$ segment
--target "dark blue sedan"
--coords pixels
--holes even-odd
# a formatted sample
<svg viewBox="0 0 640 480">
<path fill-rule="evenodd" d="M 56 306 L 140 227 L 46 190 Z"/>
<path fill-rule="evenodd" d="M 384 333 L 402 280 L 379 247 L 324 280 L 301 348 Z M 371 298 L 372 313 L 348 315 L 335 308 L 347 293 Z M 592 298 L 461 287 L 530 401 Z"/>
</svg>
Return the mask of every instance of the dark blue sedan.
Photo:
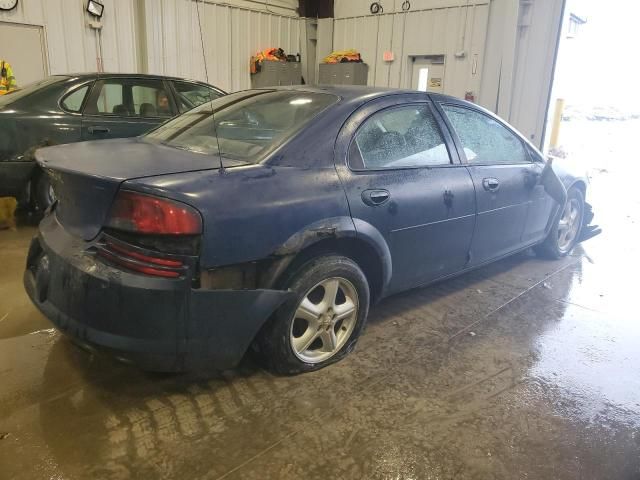
<svg viewBox="0 0 640 480">
<path fill-rule="evenodd" d="M 370 305 L 384 296 L 451 277 L 533 246 L 546 256 L 561 257 L 571 251 L 590 215 L 585 207 L 586 180 L 552 169 L 535 147 L 502 120 L 475 105 L 450 97 L 420 92 L 347 87 L 297 88 L 246 91 L 222 97 L 188 112 L 140 138 L 97 141 L 41 149 L 35 155 L 53 182 L 57 201 L 43 220 L 30 248 L 24 284 L 34 304 L 60 329 L 81 343 L 106 349 L 149 370 L 181 370 L 205 367 L 224 368 L 235 366 L 251 346 L 275 371 L 287 373 L 315 370 L 338 360 L 352 350 L 364 327 Z"/>
</svg>

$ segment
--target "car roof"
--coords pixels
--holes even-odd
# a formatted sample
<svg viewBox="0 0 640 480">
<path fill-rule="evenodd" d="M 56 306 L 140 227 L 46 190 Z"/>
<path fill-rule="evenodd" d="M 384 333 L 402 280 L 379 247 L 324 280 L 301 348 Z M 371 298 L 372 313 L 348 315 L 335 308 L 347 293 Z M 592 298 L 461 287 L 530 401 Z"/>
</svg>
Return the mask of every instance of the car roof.
<svg viewBox="0 0 640 480">
<path fill-rule="evenodd" d="M 53 75 L 63 78 L 90 79 L 122 77 L 130 77 L 154 79 L 166 79 L 171 80 L 186 81 L 204 84 L 208 82 L 180 77 L 160 75 L 137 73 L 126 73 L 118 72 L 120 73 L 102 72 L 85 72 L 83 73 L 72 73 L 60 75 Z"/>
<path fill-rule="evenodd" d="M 292 85 L 294 86 L 265 87 L 258 90 L 279 90 L 302 91 L 333 94 L 340 97 L 348 103 L 355 103 L 368 101 L 377 98 L 393 95 L 428 95 L 434 99 L 441 101 L 453 101 L 467 103 L 453 96 L 409 89 L 367 86 L 345 85 Z"/>
</svg>

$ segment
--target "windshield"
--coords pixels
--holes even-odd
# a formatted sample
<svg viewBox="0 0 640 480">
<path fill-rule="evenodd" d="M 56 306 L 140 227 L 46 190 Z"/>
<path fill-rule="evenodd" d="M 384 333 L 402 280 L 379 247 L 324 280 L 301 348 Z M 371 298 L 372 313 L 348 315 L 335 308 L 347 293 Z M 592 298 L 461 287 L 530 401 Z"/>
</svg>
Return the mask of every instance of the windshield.
<svg viewBox="0 0 640 480">
<path fill-rule="evenodd" d="M 11 91 L 4 95 L 0 96 L 0 107 L 10 104 L 46 86 L 63 80 L 68 77 L 60 76 L 51 76 L 46 78 L 29 84 L 24 87 L 19 87 L 18 89 Z"/>
<path fill-rule="evenodd" d="M 202 105 L 168 122 L 145 136 L 145 140 L 204 154 L 217 154 L 219 148 L 222 155 L 231 159 L 254 163 L 261 161 L 272 151 L 292 136 L 319 113 L 338 100 L 335 95 L 300 91 L 285 91 L 251 90 L 228 95 Z M 215 117 L 215 131 L 212 118 Z"/>
</svg>

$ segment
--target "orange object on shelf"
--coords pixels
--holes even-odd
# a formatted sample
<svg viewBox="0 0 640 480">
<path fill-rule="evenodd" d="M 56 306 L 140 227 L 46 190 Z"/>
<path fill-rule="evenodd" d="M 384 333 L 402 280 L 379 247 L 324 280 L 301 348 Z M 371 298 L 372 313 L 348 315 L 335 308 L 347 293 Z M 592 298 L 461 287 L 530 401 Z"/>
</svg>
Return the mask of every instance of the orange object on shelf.
<svg viewBox="0 0 640 480">
<path fill-rule="evenodd" d="M 361 56 L 359 52 L 354 49 L 349 49 L 347 50 L 339 51 L 335 51 L 330 54 L 323 59 L 323 63 L 332 64 L 338 63 L 353 62 L 362 62 Z"/>
</svg>

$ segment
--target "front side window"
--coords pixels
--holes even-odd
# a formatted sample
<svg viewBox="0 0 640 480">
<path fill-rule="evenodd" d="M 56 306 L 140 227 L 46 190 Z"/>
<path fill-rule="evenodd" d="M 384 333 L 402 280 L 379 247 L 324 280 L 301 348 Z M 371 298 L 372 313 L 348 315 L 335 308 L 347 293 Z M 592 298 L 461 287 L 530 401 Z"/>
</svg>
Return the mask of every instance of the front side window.
<svg viewBox="0 0 640 480">
<path fill-rule="evenodd" d="M 173 116 L 168 93 L 165 89 L 163 82 L 154 80 L 116 79 L 110 79 L 97 81 L 86 107 L 84 113 L 91 115 L 113 115 L 127 117 L 169 117 Z"/>
<path fill-rule="evenodd" d="M 231 159 L 257 163 L 263 159 L 272 151 L 296 133 L 321 112 L 339 100 L 335 95 L 300 91 L 281 91 L 253 90 L 224 96 L 195 108 L 166 123 L 144 137 L 148 141 L 204 154 L 220 154 Z"/>
<path fill-rule="evenodd" d="M 529 159 L 520 139 L 505 127 L 489 116 L 482 113 L 468 108 L 450 105 L 443 105 L 442 107 L 458 136 L 463 148 L 468 162 L 472 164 L 506 164 L 529 163 Z"/>
<path fill-rule="evenodd" d="M 372 115 L 359 129 L 350 148 L 349 161 L 351 167 L 358 169 L 378 169 L 443 165 L 450 164 L 450 158 L 441 132 L 430 108 L 426 105 L 414 105 L 385 110 Z"/>
<path fill-rule="evenodd" d="M 192 83 L 175 81 L 174 86 L 176 90 L 178 106 L 180 112 L 185 112 L 206 102 L 212 101 L 221 96 L 221 93 L 209 87 L 203 85 Z"/>
</svg>

